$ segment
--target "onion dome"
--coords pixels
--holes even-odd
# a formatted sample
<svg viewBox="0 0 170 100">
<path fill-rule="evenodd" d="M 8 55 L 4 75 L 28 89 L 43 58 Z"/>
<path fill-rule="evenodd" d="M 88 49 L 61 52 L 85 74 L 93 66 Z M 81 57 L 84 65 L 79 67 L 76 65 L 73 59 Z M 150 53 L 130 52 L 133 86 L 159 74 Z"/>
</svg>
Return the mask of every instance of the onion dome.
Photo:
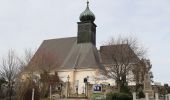
<svg viewBox="0 0 170 100">
<path fill-rule="evenodd" d="M 95 15 L 90 11 L 89 6 L 89 2 L 87 0 L 87 6 L 84 12 L 81 13 L 79 18 L 81 22 L 90 22 L 88 21 L 93 22 L 95 21 Z"/>
</svg>

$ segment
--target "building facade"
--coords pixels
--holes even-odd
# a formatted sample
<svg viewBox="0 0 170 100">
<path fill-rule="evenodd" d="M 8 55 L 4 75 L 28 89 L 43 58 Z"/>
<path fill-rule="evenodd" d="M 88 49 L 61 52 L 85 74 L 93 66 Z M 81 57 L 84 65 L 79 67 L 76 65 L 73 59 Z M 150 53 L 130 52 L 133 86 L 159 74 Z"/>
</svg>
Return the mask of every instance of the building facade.
<svg viewBox="0 0 170 100">
<path fill-rule="evenodd" d="M 106 64 L 107 66 L 112 63 L 110 63 L 111 59 L 108 59 L 110 56 L 106 54 L 105 50 L 111 46 L 102 46 L 99 51 L 98 49 L 97 51 L 96 42 L 96 29 L 97 25 L 95 23 L 95 16 L 91 11 L 89 7 L 89 2 L 87 2 L 87 6 L 85 10 L 81 13 L 79 18 L 81 22 L 78 22 L 78 28 L 77 37 L 72 37 L 57 39 L 44 40 L 43 42 L 37 51 L 24 71 L 23 78 L 26 78 L 28 73 L 32 73 L 40 78 L 40 74 L 45 70 L 50 72 L 50 74 L 55 74 L 53 73 L 57 72 L 59 77 L 62 81 L 63 82 L 67 83 L 68 82 L 70 83 L 68 88 L 69 88 L 70 93 L 76 93 L 81 94 L 85 92 L 85 79 L 87 79 L 88 83 L 91 84 L 96 84 L 107 83 L 111 85 L 115 85 L 115 81 L 112 79 L 106 78 L 102 73 L 106 73 Z M 114 53 L 116 52 L 112 52 L 110 53 Z"/>
</svg>

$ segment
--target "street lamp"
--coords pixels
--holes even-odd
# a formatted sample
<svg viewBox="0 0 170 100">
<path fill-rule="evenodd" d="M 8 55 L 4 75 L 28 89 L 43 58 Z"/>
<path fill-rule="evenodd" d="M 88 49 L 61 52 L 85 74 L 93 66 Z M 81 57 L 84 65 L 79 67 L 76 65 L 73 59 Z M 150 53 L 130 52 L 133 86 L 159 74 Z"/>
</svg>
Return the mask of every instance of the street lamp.
<svg viewBox="0 0 170 100">
<path fill-rule="evenodd" d="M 60 88 L 59 86 L 60 94 L 60 99 L 62 96 L 62 87 L 63 85 L 64 84 L 60 83 Z"/>
<path fill-rule="evenodd" d="M 77 80 L 76 83 L 76 93 L 78 97 L 78 90 L 79 80 Z"/>
<path fill-rule="evenodd" d="M 69 95 L 69 80 L 70 78 L 68 74 L 67 79 L 67 98 Z"/>
<path fill-rule="evenodd" d="M 89 76 L 88 76 L 84 78 L 85 88 L 85 96 L 88 97 L 88 82 Z"/>
<path fill-rule="evenodd" d="M 36 79 L 33 78 L 32 81 L 33 88 L 32 89 L 32 100 L 34 100 L 35 93 L 34 84 L 36 84 Z"/>
</svg>

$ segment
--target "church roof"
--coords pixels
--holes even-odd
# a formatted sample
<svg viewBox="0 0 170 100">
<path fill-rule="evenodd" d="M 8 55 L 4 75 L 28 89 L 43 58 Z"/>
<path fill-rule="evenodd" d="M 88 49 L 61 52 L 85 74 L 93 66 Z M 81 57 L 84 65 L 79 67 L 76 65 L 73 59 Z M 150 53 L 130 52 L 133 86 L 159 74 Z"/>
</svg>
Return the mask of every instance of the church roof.
<svg viewBox="0 0 170 100">
<path fill-rule="evenodd" d="M 54 54 L 54 55 L 60 59 L 60 62 L 63 62 L 64 58 L 65 60 L 70 50 L 76 42 L 77 38 L 75 37 L 70 37 L 68 38 L 53 39 L 48 40 L 44 40 L 39 49 L 37 52 L 41 50 L 44 50 L 44 52 L 50 52 Z"/>
<path fill-rule="evenodd" d="M 55 62 L 48 61 L 54 64 L 51 66 L 51 70 L 56 69 L 56 70 L 69 69 L 88 69 L 94 69 L 98 68 L 103 69 L 102 65 L 100 63 L 97 49 L 96 48 L 92 43 L 83 43 L 77 44 L 77 38 L 75 37 L 70 37 L 70 38 L 52 39 L 48 40 L 44 40 L 43 42 L 37 51 L 29 64 L 27 70 L 32 69 L 30 66 L 31 66 L 32 62 L 34 62 L 39 56 L 42 52 L 48 54 L 50 54 L 49 53 L 53 55 L 49 55 L 54 57 L 48 57 L 48 58 L 44 60 L 46 60 L 54 58 L 55 60 Z M 49 69 L 47 68 L 41 68 L 44 67 L 49 67 L 47 66 L 38 66 L 39 68 L 32 68 L 38 70 L 41 69 Z M 40 62 L 41 64 L 41 61 L 37 61 Z M 47 61 L 46 63 L 48 63 Z"/>
<path fill-rule="evenodd" d="M 70 52 L 66 59 L 63 63 L 61 67 L 62 69 L 64 68 L 68 68 L 73 69 L 71 68 L 77 69 L 92 68 L 98 68 L 103 69 L 103 67 L 100 62 L 99 59 L 99 55 L 97 50 L 95 46 L 91 43 L 82 43 L 78 44 L 74 44 L 71 50 L 70 51 Z"/>
<path fill-rule="evenodd" d="M 114 45 L 111 45 L 101 46 L 100 49 L 101 60 L 103 64 L 108 64 L 121 63 L 125 63 L 123 64 L 128 63 L 135 63 L 139 61 L 140 59 L 138 57 L 130 47 L 129 45 L 125 44 L 118 44 Z"/>
<path fill-rule="evenodd" d="M 52 68 L 53 69 L 59 66 L 60 66 L 64 59 L 66 59 L 67 56 L 74 43 L 76 42 L 76 37 L 68 37 L 70 38 L 66 38 L 54 39 L 44 40 L 42 44 L 40 46 L 37 51 L 34 55 L 33 57 L 26 68 L 25 67 L 25 71 L 36 70 L 44 69 L 48 69 L 46 65 L 44 64 L 48 63 L 48 64 L 52 63 L 53 66 L 51 66 Z M 46 56 L 41 56 L 44 55 Z M 51 60 L 53 61 L 50 61 Z M 38 63 L 40 64 L 37 64 Z"/>
</svg>

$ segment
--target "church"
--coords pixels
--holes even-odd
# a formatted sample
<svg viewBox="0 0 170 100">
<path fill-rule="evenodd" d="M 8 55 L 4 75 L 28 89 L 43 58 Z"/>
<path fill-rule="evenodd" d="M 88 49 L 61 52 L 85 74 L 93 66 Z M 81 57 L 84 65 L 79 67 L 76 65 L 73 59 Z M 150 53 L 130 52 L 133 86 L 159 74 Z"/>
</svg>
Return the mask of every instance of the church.
<svg viewBox="0 0 170 100">
<path fill-rule="evenodd" d="M 77 88 L 78 93 L 81 94 L 84 92 L 85 85 L 84 83 L 84 79 L 88 79 L 87 80 L 90 84 L 94 84 L 109 83 L 109 85 L 115 85 L 115 81 L 112 79 L 105 79 L 102 74 L 102 73 L 106 71 L 106 69 L 105 65 L 109 63 L 111 61 L 106 57 L 105 53 L 105 50 L 110 46 L 101 46 L 99 51 L 96 46 L 96 34 L 97 36 L 96 29 L 97 25 L 95 23 L 95 16 L 92 12 L 89 7 L 89 2 L 87 2 L 87 6 L 85 10 L 81 13 L 79 18 L 80 22 L 77 23 L 78 25 L 77 37 L 69 37 L 56 39 L 44 40 L 33 57 L 30 63 L 28 64 L 31 66 L 26 67 L 25 72 L 26 73 L 32 72 L 36 75 L 39 76 L 42 70 L 46 70 L 50 71 L 51 75 L 57 72 L 60 79 L 64 82 L 70 82 L 70 91 L 71 91 L 75 92 Z M 43 63 L 41 65 L 37 65 L 33 64 L 35 60 L 41 57 L 42 60 L 42 53 L 45 54 L 46 58 L 47 59 L 43 59 Z"/>
</svg>

